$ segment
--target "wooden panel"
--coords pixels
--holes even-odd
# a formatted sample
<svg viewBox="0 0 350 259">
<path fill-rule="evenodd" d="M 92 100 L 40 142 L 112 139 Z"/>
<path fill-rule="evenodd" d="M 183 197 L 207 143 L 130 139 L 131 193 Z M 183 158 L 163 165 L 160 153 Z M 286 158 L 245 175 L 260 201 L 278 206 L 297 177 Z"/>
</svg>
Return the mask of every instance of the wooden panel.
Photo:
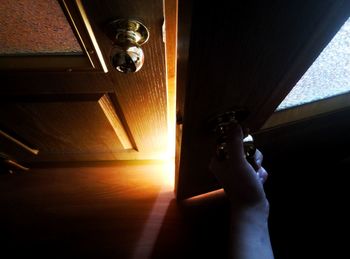
<svg viewBox="0 0 350 259">
<path fill-rule="evenodd" d="M 82 4 L 102 54 L 107 63 L 108 74 L 81 72 L 75 73 L 75 69 L 59 73 L 37 71 L 33 72 L 17 71 L 0 71 L 0 80 L 2 84 L 0 95 L 5 96 L 21 96 L 26 95 L 30 96 L 47 94 L 54 95 L 96 94 L 115 93 L 113 103 L 119 104 L 116 108 L 118 115 L 122 114 L 121 122 L 128 126 L 125 130 L 126 134 L 131 138 L 130 143 L 137 152 L 124 152 L 109 159 L 158 159 L 164 156 L 167 149 L 167 102 L 165 72 L 165 49 L 162 35 L 163 15 L 163 0 L 133 1 L 120 0 L 90 1 L 67 1 L 65 3 L 70 6 L 76 2 Z M 150 31 L 150 40 L 142 47 L 145 53 L 145 63 L 142 69 L 134 74 L 123 74 L 116 71 L 109 62 L 112 43 L 105 34 L 105 26 L 112 20 L 120 17 L 129 18 L 136 18 L 142 21 Z M 110 114 L 109 119 L 114 116 Z M 129 145 L 124 143 L 125 147 Z"/>
<path fill-rule="evenodd" d="M 111 41 L 105 34 L 105 26 L 112 20 L 123 17 L 139 19 L 146 25 L 150 32 L 150 37 L 148 42 L 142 46 L 145 54 L 145 62 L 141 70 L 134 74 L 122 74 L 111 68 L 110 76 L 118 101 L 128 123 L 131 132 L 138 147 L 140 152 L 163 152 L 166 150 L 167 136 L 167 113 L 166 109 L 167 105 L 165 75 L 165 52 L 162 32 L 162 28 L 164 20 L 163 11 L 163 0 L 154 0 L 144 1 L 140 0 L 131 2 L 126 0 L 115 1 L 111 0 L 104 0 L 102 1 L 84 1 L 88 15 L 94 23 L 94 29 L 104 53 L 109 54 L 112 47 Z"/>
<path fill-rule="evenodd" d="M 244 3 L 237 3 L 231 8 L 224 4 L 220 5 L 214 5 L 210 2 L 193 1 L 193 6 L 186 1 L 180 1 L 179 14 L 179 20 L 192 8 L 191 16 L 192 20 L 190 40 L 188 40 L 187 24 L 179 22 L 179 42 L 182 42 L 182 34 L 186 45 L 186 39 L 189 50 L 188 70 L 180 67 L 178 71 L 178 78 L 185 78 L 188 71 L 188 78 L 179 92 L 178 99 L 183 101 L 178 104 L 178 112 L 183 124 L 182 137 L 181 154 L 178 158 L 180 164 L 177 177 L 177 194 L 179 198 L 183 198 L 209 191 L 219 187 L 215 178 L 208 169 L 208 165 L 215 148 L 214 136 L 207 129 L 206 124 L 209 118 L 218 113 L 238 107 L 248 109 L 249 117 L 243 122 L 243 126 L 250 128 L 252 132 L 257 131 L 271 114 L 344 22 L 350 14 L 350 3 L 346 1 L 303 1 L 266 1 L 257 3 L 252 6 Z"/>
<path fill-rule="evenodd" d="M 10 129 L 36 147 L 39 151 L 38 157 L 33 157 L 36 161 L 59 160 L 108 160 L 118 158 L 118 153 L 125 153 L 130 154 L 137 151 L 133 149 L 132 140 L 126 131 L 128 126 L 122 123 L 122 120 L 118 116 L 113 104 L 108 95 L 92 94 L 84 94 L 69 96 L 64 95 L 32 96 L 23 96 L 15 102 L 9 97 L 6 102 L 2 102 L 0 113 L 1 119 L 0 123 Z"/>
</svg>

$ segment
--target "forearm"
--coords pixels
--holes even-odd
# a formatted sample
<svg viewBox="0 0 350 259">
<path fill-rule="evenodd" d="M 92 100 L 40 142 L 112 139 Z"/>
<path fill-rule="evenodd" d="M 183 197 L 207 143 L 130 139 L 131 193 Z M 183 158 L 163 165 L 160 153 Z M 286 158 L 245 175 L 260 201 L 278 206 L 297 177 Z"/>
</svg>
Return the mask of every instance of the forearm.
<svg viewBox="0 0 350 259">
<path fill-rule="evenodd" d="M 242 209 L 232 209 L 231 218 L 231 249 L 230 254 L 232 259 L 272 259 L 274 258 L 270 241 L 269 233 L 268 228 L 268 208 L 264 208 L 254 207 L 256 208 Z"/>
</svg>

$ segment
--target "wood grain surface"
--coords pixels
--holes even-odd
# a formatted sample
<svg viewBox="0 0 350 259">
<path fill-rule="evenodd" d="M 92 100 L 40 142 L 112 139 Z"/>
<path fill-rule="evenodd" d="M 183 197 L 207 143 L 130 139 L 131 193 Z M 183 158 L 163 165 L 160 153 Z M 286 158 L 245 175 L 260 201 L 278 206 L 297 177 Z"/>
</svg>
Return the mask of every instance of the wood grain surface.
<svg viewBox="0 0 350 259">
<path fill-rule="evenodd" d="M 165 68 L 165 48 L 162 33 L 162 26 L 164 21 L 163 10 L 163 3 L 161 0 L 139 1 L 118 1 L 107 0 L 95 2 L 84 1 L 88 13 L 94 24 L 94 28 L 97 36 L 100 40 L 100 44 L 103 52 L 107 54 L 107 60 L 112 47 L 111 42 L 107 37 L 104 31 L 107 23 L 114 19 L 121 18 L 133 18 L 141 20 L 147 27 L 150 32 L 150 37 L 148 42 L 142 46 L 145 54 L 145 61 L 144 65 L 140 71 L 134 74 L 122 74 L 113 69 L 110 74 L 110 80 L 118 101 L 128 123 L 131 132 L 140 152 L 162 152 L 166 149 L 167 137 L 167 124 Z"/>
<path fill-rule="evenodd" d="M 0 115 L 2 120 L 6 122 L 6 126 L 23 138 L 30 141 L 31 145 L 40 150 L 38 156 L 33 157 L 34 161 L 37 160 L 47 161 L 51 159 L 55 160 L 55 156 L 64 160 L 78 160 L 89 156 L 98 160 L 99 157 L 106 160 L 114 158 L 113 153 L 123 152 L 124 148 L 120 142 L 113 128 L 108 121 L 98 102 L 100 98 L 96 96 L 99 99 L 88 101 L 64 101 L 31 102 L 13 103 L 9 102 L 1 104 Z"/>
<path fill-rule="evenodd" d="M 312 1 L 265 1 L 254 4 L 238 3 L 232 7 L 197 1 L 189 2 L 179 1 L 179 41 L 190 50 L 183 58 L 189 55 L 187 64 L 178 62 L 178 80 L 186 78 L 185 86 L 180 86 L 182 90 L 178 92 L 178 103 L 177 108 L 181 118 L 182 131 L 181 154 L 178 158 L 177 195 L 183 198 L 209 191 L 219 187 L 215 178 L 208 169 L 209 162 L 215 151 L 215 137 L 207 127 L 208 120 L 219 113 L 237 108 L 246 109 L 250 116 L 241 124 L 254 132 L 258 131 L 264 123 L 349 16 L 350 6 L 348 1 Z M 190 37 L 188 33 L 188 23 L 184 23 L 180 19 L 191 20 Z"/>
<path fill-rule="evenodd" d="M 28 256 L 38 258 L 145 258 L 188 258 L 187 256 L 221 255 L 225 253 L 228 218 L 227 208 L 222 194 L 207 200 L 196 199 L 180 205 L 175 200 L 173 189 L 164 185 L 162 174 L 168 173 L 162 163 L 128 163 L 124 162 L 108 166 L 35 169 L 23 174 L 0 175 L 0 204 L 1 208 L 0 221 L 1 258 L 17 258 Z"/>
<path fill-rule="evenodd" d="M 169 153 L 171 157 L 175 157 L 175 152 L 176 146 L 175 142 L 176 134 L 176 99 L 177 83 L 176 79 L 177 59 L 177 38 L 178 16 L 178 0 L 165 0 L 164 3 L 165 32 L 166 62 L 166 73 L 167 91 L 168 131 L 168 147 Z"/>
<path fill-rule="evenodd" d="M 230 246 L 229 239 L 229 207 L 223 192 L 219 191 L 182 201 L 176 201 L 172 188 L 163 182 L 163 175 L 168 172 L 162 163 L 148 162 L 118 162 L 98 163 L 90 167 L 85 167 L 79 162 L 64 167 L 33 169 L 25 173 L 8 175 L 0 175 L 0 238 L 1 258 L 7 259 L 28 258 L 175 258 L 227 258 L 227 251 Z M 262 146 L 265 157 L 264 164 L 270 175 L 265 187 L 270 203 L 270 233 L 276 258 L 295 259 L 302 255 L 308 258 L 342 258 L 347 252 L 347 238 L 336 238 L 340 233 L 346 234 L 349 216 L 347 208 L 349 193 L 347 178 L 350 166 L 336 167 L 344 157 L 349 157 L 349 138 L 344 138 L 350 130 L 349 111 L 330 117 L 326 117 L 311 124 L 305 123 L 287 130 L 283 129 L 256 136 L 256 141 Z M 314 152 L 313 144 L 318 144 L 317 149 L 324 152 Z M 345 151 L 340 157 L 334 150 Z M 308 132 L 313 132 L 313 138 L 308 138 Z M 331 128 L 331 138 L 327 135 Z"/>
<path fill-rule="evenodd" d="M 163 157 L 167 149 L 167 105 L 165 59 L 165 49 L 162 32 L 162 26 L 164 21 L 162 0 L 136 1 L 117 1 L 107 0 L 105 1 L 82 1 L 85 10 L 105 60 L 108 66 L 109 73 L 89 72 L 68 72 L 16 71 L 0 71 L 1 88 L 0 93 L 2 99 L 14 100 L 12 107 L 19 106 L 15 96 L 26 96 L 35 100 L 47 95 L 67 95 L 80 96 L 92 94 L 109 94 L 116 107 L 116 114 L 122 116 L 121 120 L 132 145 L 137 152 L 126 152 L 119 148 L 120 144 L 118 139 L 110 131 L 111 126 L 108 120 L 102 121 L 99 112 L 95 108 L 83 106 L 72 109 L 75 104 L 60 105 L 46 111 L 46 105 L 38 104 L 35 109 L 44 109 L 43 113 L 55 110 L 58 117 L 56 120 L 49 116 L 40 117 L 31 116 L 31 120 L 42 127 L 42 132 L 33 139 L 31 134 L 26 133 L 27 141 L 37 145 L 45 145 L 53 149 L 57 148 L 54 142 L 43 143 L 47 135 L 55 135 L 53 124 L 59 128 L 70 127 L 70 134 L 89 132 L 76 137 L 73 142 L 70 135 L 61 134 L 61 139 L 66 138 L 67 146 L 61 148 L 61 152 L 56 156 L 52 154 L 45 159 L 59 160 L 142 159 L 158 159 Z M 145 54 L 145 62 L 143 68 L 135 74 L 123 74 L 115 70 L 110 63 L 111 40 L 106 36 L 105 27 L 112 19 L 123 18 L 137 18 L 146 25 L 150 32 L 150 40 L 142 47 Z M 18 119 L 22 116 L 17 109 L 13 109 L 9 106 L 8 115 L 0 117 L 0 124 L 11 129 L 12 125 L 8 118 Z M 23 123 L 21 133 L 27 128 L 31 128 L 31 124 Z M 98 150 L 90 145 L 91 141 L 100 146 Z M 79 128 L 83 121 L 87 121 L 85 128 Z M 97 126 L 102 132 L 92 133 Z M 94 148 L 96 155 L 88 155 Z M 76 120 L 78 125 L 76 129 L 72 120 Z M 101 142 L 99 136 L 103 136 L 105 140 Z M 37 157 L 37 162 L 45 156 Z M 79 113 L 82 117 L 73 117 Z M 72 123 L 69 127 L 66 123 Z M 45 131 L 45 135 L 39 135 Z"/>
</svg>

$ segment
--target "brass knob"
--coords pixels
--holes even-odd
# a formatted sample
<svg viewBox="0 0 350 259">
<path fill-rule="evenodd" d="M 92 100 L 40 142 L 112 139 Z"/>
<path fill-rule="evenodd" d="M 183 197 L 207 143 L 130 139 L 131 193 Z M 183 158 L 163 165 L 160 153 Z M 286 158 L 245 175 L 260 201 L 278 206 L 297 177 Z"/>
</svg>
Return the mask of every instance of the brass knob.
<svg viewBox="0 0 350 259">
<path fill-rule="evenodd" d="M 149 38 L 149 32 L 147 28 L 140 22 L 136 20 L 132 19 L 119 19 L 112 22 L 108 25 L 108 35 L 111 39 L 113 43 L 111 54 L 111 62 L 114 68 L 118 71 L 124 73 L 136 72 L 140 70 L 144 63 L 144 53 L 141 47 Z"/>
<path fill-rule="evenodd" d="M 212 118 L 208 121 L 209 127 L 211 131 L 215 132 L 216 136 L 216 144 L 217 142 L 216 150 L 216 154 L 219 160 L 224 160 L 229 159 L 229 155 L 227 149 L 227 142 L 228 134 L 230 134 L 231 128 L 234 124 L 239 124 L 247 118 L 249 113 L 243 109 L 237 109 L 235 110 L 229 111 L 219 114 Z M 246 157 L 248 161 L 253 159 L 256 149 L 251 135 L 246 135 L 243 140 L 244 152 Z"/>
</svg>

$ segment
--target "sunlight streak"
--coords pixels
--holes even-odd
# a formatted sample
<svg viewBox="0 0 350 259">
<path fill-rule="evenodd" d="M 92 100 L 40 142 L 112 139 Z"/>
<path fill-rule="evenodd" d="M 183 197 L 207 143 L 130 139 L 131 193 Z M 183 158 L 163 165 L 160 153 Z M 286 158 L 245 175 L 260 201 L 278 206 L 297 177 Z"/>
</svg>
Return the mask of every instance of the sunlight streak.
<svg viewBox="0 0 350 259">
<path fill-rule="evenodd" d="M 174 195 L 173 191 L 169 191 L 169 187 L 165 185 L 161 190 L 155 202 L 151 211 L 138 241 L 132 257 L 133 259 L 137 259 L 150 258 L 155 245 L 163 223 L 166 213 L 171 201 L 174 199 Z"/>
</svg>

